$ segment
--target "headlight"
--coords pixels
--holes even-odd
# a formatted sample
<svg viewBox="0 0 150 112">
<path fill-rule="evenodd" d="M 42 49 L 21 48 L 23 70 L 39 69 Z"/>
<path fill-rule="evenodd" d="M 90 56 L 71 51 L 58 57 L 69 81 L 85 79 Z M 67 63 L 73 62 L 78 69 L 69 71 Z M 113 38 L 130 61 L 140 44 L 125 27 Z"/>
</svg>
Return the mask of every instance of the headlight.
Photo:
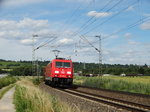
<svg viewBox="0 0 150 112">
<path fill-rule="evenodd" d="M 59 71 L 55 71 L 55 73 L 59 73 Z"/>
<path fill-rule="evenodd" d="M 69 78 L 72 76 L 68 75 Z"/>
<path fill-rule="evenodd" d="M 71 72 L 67 72 L 67 74 L 71 74 Z"/>
</svg>

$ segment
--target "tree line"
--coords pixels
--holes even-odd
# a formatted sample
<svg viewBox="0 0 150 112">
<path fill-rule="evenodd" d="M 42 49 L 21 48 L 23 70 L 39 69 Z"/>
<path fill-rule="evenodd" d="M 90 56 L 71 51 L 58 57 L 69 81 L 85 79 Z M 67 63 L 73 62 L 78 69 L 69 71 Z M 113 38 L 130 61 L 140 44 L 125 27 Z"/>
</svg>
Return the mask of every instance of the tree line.
<svg viewBox="0 0 150 112">
<path fill-rule="evenodd" d="M 123 73 L 126 74 L 139 74 L 150 75 L 150 69 L 148 65 L 145 65 L 147 64 L 141 66 L 137 65 L 130 64 L 130 65 L 113 64 L 102 64 L 102 73 L 105 74 L 119 75 Z M 83 75 L 90 74 L 99 74 L 99 64 L 97 63 L 85 63 L 79 62 L 75 62 L 73 63 L 74 67 L 74 72 L 77 73 L 81 73 L 81 71 Z M 12 63 L 9 67 L 11 68 L 11 67 L 16 66 L 15 68 L 12 68 L 14 70 L 10 71 L 12 75 L 32 75 L 32 62 L 30 61 L 20 61 Z M 48 61 L 39 61 L 38 63 L 40 67 L 39 67 L 41 72 L 41 76 L 43 73 L 43 68 L 50 62 Z M 4 71 L 0 69 L 0 73 L 3 73 Z M 25 64 L 20 64 L 20 63 L 24 63 Z M 11 62 L 13 62 L 12 60 Z"/>
</svg>

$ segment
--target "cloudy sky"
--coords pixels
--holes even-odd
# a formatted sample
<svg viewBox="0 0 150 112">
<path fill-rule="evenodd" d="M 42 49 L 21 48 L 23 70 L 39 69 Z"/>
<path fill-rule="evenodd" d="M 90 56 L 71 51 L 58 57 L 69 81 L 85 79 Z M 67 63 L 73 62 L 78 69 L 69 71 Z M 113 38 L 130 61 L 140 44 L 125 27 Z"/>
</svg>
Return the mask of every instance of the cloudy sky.
<svg viewBox="0 0 150 112">
<path fill-rule="evenodd" d="M 61 57 L 71 57 L 73 61 L 90 62 L 98 62 L 98 52 L 94 49 L 99 47 L 99 38 L 96 37 L 96 35 L 101 35 L 102 41 L 102 49 L 103 63 L 118 64 L 150 64 L 150 0 L 0 0 L 0 59 L 19 60 L 32 60 L 32 35 L 38 35 L 38 37 L 35 37 L 35 48 L 41 47 L 36 51 L 36 58 L 44 60 L 50 60 L 55 57 L 52 51 L 57 49 L 61 51 L 59 55 Z"/>
</svg>

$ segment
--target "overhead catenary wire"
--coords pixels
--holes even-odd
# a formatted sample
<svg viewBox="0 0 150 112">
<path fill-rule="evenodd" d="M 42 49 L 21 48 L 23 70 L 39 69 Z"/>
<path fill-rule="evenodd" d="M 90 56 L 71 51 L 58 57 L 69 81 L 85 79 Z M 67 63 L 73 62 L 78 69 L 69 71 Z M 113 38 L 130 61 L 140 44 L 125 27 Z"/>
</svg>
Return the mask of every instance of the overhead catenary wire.
<svg viewBox="0 0 150 112">
<path fill-rule="evenodd" d="M 78 31 L 75 32 L 78 32 L 83 28 L 91 21 L 97 17 L 93 16 L 87 20 L 81 27 Z M 108 5 L 109 7 L 110 2 L 111 4 L 113 0 L 111 0 L 106 4 L 105 4 L 103 8 L 102 8 L 97 12 L 100 12 L 104 10 Z"/>
<path fill-rule="evenodd" d="M 106 11 L 107 12 L 111 10 L 122 2 L 122 0 L 119 0 L 119 1 Z M 105 9 L 112 1 L 113 0 L 110 0 L 101 10 Z M 72 38 L 78 35 L 79 34 L 80 36 L 79 32 L 73 32 L 72 37 Z M 91 17 L 91 19 L 89 21 L 94 18 L 96 17 Z M 58 47 L 59 47 L 63 44 L 59 44 Z M 86 25 L 86 24 L 85 23 L 85 25 Z"/>
<path fill-rule="evenodd" d="M 115 34 L 119 33 L 125 30 L 128 30 L 136 26 L 150 20 L 150 17 L 146 17 L 142 19 L 142 23 L 141 23 L 141 19 L 140 19 L 134 23 L 131 24 L 126 27 L 123 28 L 116 32 L 111 34 L 108 36 L 103 37 L 102 40 L 110 37 L 114 35 Z M 82 36 L 78 36 L 83 40 L 84 40 L 92 47 L 97 51 L 100 52 L 100 50 L 93 45 L 84 35 L 80 35 Z"/>
<path fill-rule="evenodd" d="M 150 20 L 150 16 L 148 17 L 142 18 L 142 23 L 140 18 L 138 21 L 137 21 L 123 28 L 122 28 L 119 30 L 109 35 L 102 38 L 103 39 L 109 38 L 110 37 L 114 35 L 124 31 L 127 30 L 131 29 L 132 28 L 145 22 Z"/>
<path fill-rule="evenodd" d="M 70 18 L 72 18 L 79 9 L 80 9 L 81 5 L 79 5 Z M 113 0 L 110 0 L 101 10 L 101 11 L 107 7 Z M 59 45 L 56 46 L 59 47 L 63 44 L 59 44 Z M 93 20 L 91 19 L 95 17 L 90 17 L 92 18 L 88 21 L 90 22 L 90 20 Z M 69 22 L 69 19 L 68 19 L 66 23 Z M 87 7 L 89 7 L 90 3 L 89 3 Z M 65 33 L 63 32 L 61 35 L 63 35 Z M 121 1 L 122 0 L 120 0 L 120 1 Z M 95 2 L 96 1 L 94 1 L 94 2 Z M 86 25 L 86 24 L 85 23 L 85 25 Z M 59 38 L 59 37 L 58 36 L 58 38 Z M 93 0 L 92 0 L 92 1 L 93 1 Z"/>
<path fill-rule="evenodd" d="M 95 27 L 83 34 L 82 35 L 82 36 L 87 34 L 88 33 L 101 25 L 105 24 L 107 22 L 113 18 L 117 16 L 126 10 L 131 6 L 137 3 L 139 1 L 136 1 L 132 3 L 131 4 L 124 8 L 120 11 L 106 20 L 102 22 Z M 79 35 L 80 39 L 81 38 L 80 34 L 78 32 L 74 32 L 75 35 L 71 38 L 73 38 L 75 36 Z M 118 1 L 120 2 L 117 2 L 117 4 L 113 5 L 113 8 L 118 4 L 122 1 Z M 61 44 L 59 45 L 57 46 L 59 46 L 63 45 Z M 111 8 L 112 8 L 112 7 L 111 6 Z M 84 36 L 84 38 L 85 38 L 85 37 Z"/>
<path fill-rule="evenodd" d="M 73 12 L 71 16 L 70 15 L 70 19 L 69 17 L 65 23 L 66 24 L 71 22 L 73 20 L 71 20 L 79 10 L 82 6 L 82 4 L 80 4 Z M 63 27 L 64 28 L 60 27 L 58 31 L 58 32 L 62 32 L 61 31 L 63 28 L 63 30 L 62 33 L 58 35 L 54 40 L 53 38 L 53 41 L 57 39 L 62 35 L 64 34 L 64 30 L 66 29 L 64 24 Z M 49 39 L 45 41 L 46 42 L 40 43 L 42 44 L 37 47 L 38 48 L 39 46 L 43 46 L 44 44 L 44 46 L 48 44 L 48 43 L 52 41 Z M 92 3 L 90 2 L 86 8 L 90 6 L 89 5 Z M 92 1 L 94 0 L 90 0 Z M 53 34 L 53 36 L 54 36 L 54 35 Z"/>
<path fill-rule="evenodd" d="M 76 11 L 74 12 L 74 14 L 72 15 L 71 19 L 68 19 L 68 21 L 65 24 L 68 24 L 69 23 L 70 25 L 75 23 L 75 21 L 73 21 L 74 19 L 72 19 L 74 15 L 75 16 L 76 13 L 79 12 L 79 9 L 80 9 L 82 5 L 79 6 Z M 95 3 L 95 0 L 92 0 L 88 3 L 88 5 L 84 8 L 87 9 L 93 3 L 94 4 Z M 61 35 L 63 35 L 65 31 L 68 28 L 65 26 L 63 27 L 63 30 L 62 30 L 63 33 Z M 81 19 L 81 17 L 82 15 L 80 14 L 76 16 Z M 72 20 L 71 19 L 72 19 Z"/>
<path fill-rule="evenodd" d="M 85 35 L 90 32 L 97 28 L 98 27 L 102 26 L 104 24 L 110 20 L 117 16 L 123 12 L 131 6 L 137 3 L 137 2 L 138 1 L 134 2 L 128 6 L 124 8 L 118 12 L 114 15 L 102 22 L 89 30 L 82 35 Z"/>
<path fill-rule="evenodd" d="M 75 34 L 72 35 L 75 36 L 77 35 L 77 33 L 80 33 L 81 31 L 84 31 L 86 28 L 98 20 L 97 19 L 95 19 L 97 17 L 94 16 L 90 18 L 86 23 L 82 25 L 81 28 L 78 31 L 77 30 Z M 112 7 L 107 10 L 107 11 L 104 12 L 108 12 L 111 11 L 113 8 L 115 8 L 117 5 L 119 5 L 123 0 L 119 0 L 116 4 L 113 5 Z M 112 3 L 112 1 L 109 1 L 100 11 L 102 11 L 103 9 L 106 8 L 109 4 Z M 94 21 L 91 21 L 92 20 L 95 19 Z M 104 13 L 102 14 L 103 17 Z M 91 21 L 91 23 L 89 23 Z M 89 23 L 89 24 L 88 23 Z"/>
<path fill-rule="evenodd" d="M 33 50 L 38 50 L 40 48 L 45 46 L 56 39 L 58 37 L 53 38 L 53 39 L 46 42 L 40 45 Z"/>
<path fill-rule="evenodd" d="M 118 0 L 120 1 L 118 2 L 110 8 L 106 11 L 109 11 L 118 5 L 122 0 Z M 101 9 L 102 10 L 108 6 L 111 2 L 111 0 Z M 75 11 L 71 17 L 72 18 L 75 13 L 80 7 L 80 5 Z M 59 47 L 61 45 L 56 46 Z M 59 37 L 55 38 L 56 39 Z M 68 21 L 69 21 L 69 20 L 68 19 Z"/>
</svg>

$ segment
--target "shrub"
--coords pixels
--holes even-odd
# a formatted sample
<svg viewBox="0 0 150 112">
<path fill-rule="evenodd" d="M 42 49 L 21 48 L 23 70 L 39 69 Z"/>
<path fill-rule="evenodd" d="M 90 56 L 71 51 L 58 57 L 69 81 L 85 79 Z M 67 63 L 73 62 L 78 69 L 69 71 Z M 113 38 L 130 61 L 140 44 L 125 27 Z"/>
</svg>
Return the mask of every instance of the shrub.
<svg viewBox="0 0 150 112">
<path fill-rule="evenodd" d="M 1 78 L 0 79 L 0 89 L 11 84 L 15 83 L 18 79 L 14 77 L 10 76 L 5 77 Z"/>
</svg>

